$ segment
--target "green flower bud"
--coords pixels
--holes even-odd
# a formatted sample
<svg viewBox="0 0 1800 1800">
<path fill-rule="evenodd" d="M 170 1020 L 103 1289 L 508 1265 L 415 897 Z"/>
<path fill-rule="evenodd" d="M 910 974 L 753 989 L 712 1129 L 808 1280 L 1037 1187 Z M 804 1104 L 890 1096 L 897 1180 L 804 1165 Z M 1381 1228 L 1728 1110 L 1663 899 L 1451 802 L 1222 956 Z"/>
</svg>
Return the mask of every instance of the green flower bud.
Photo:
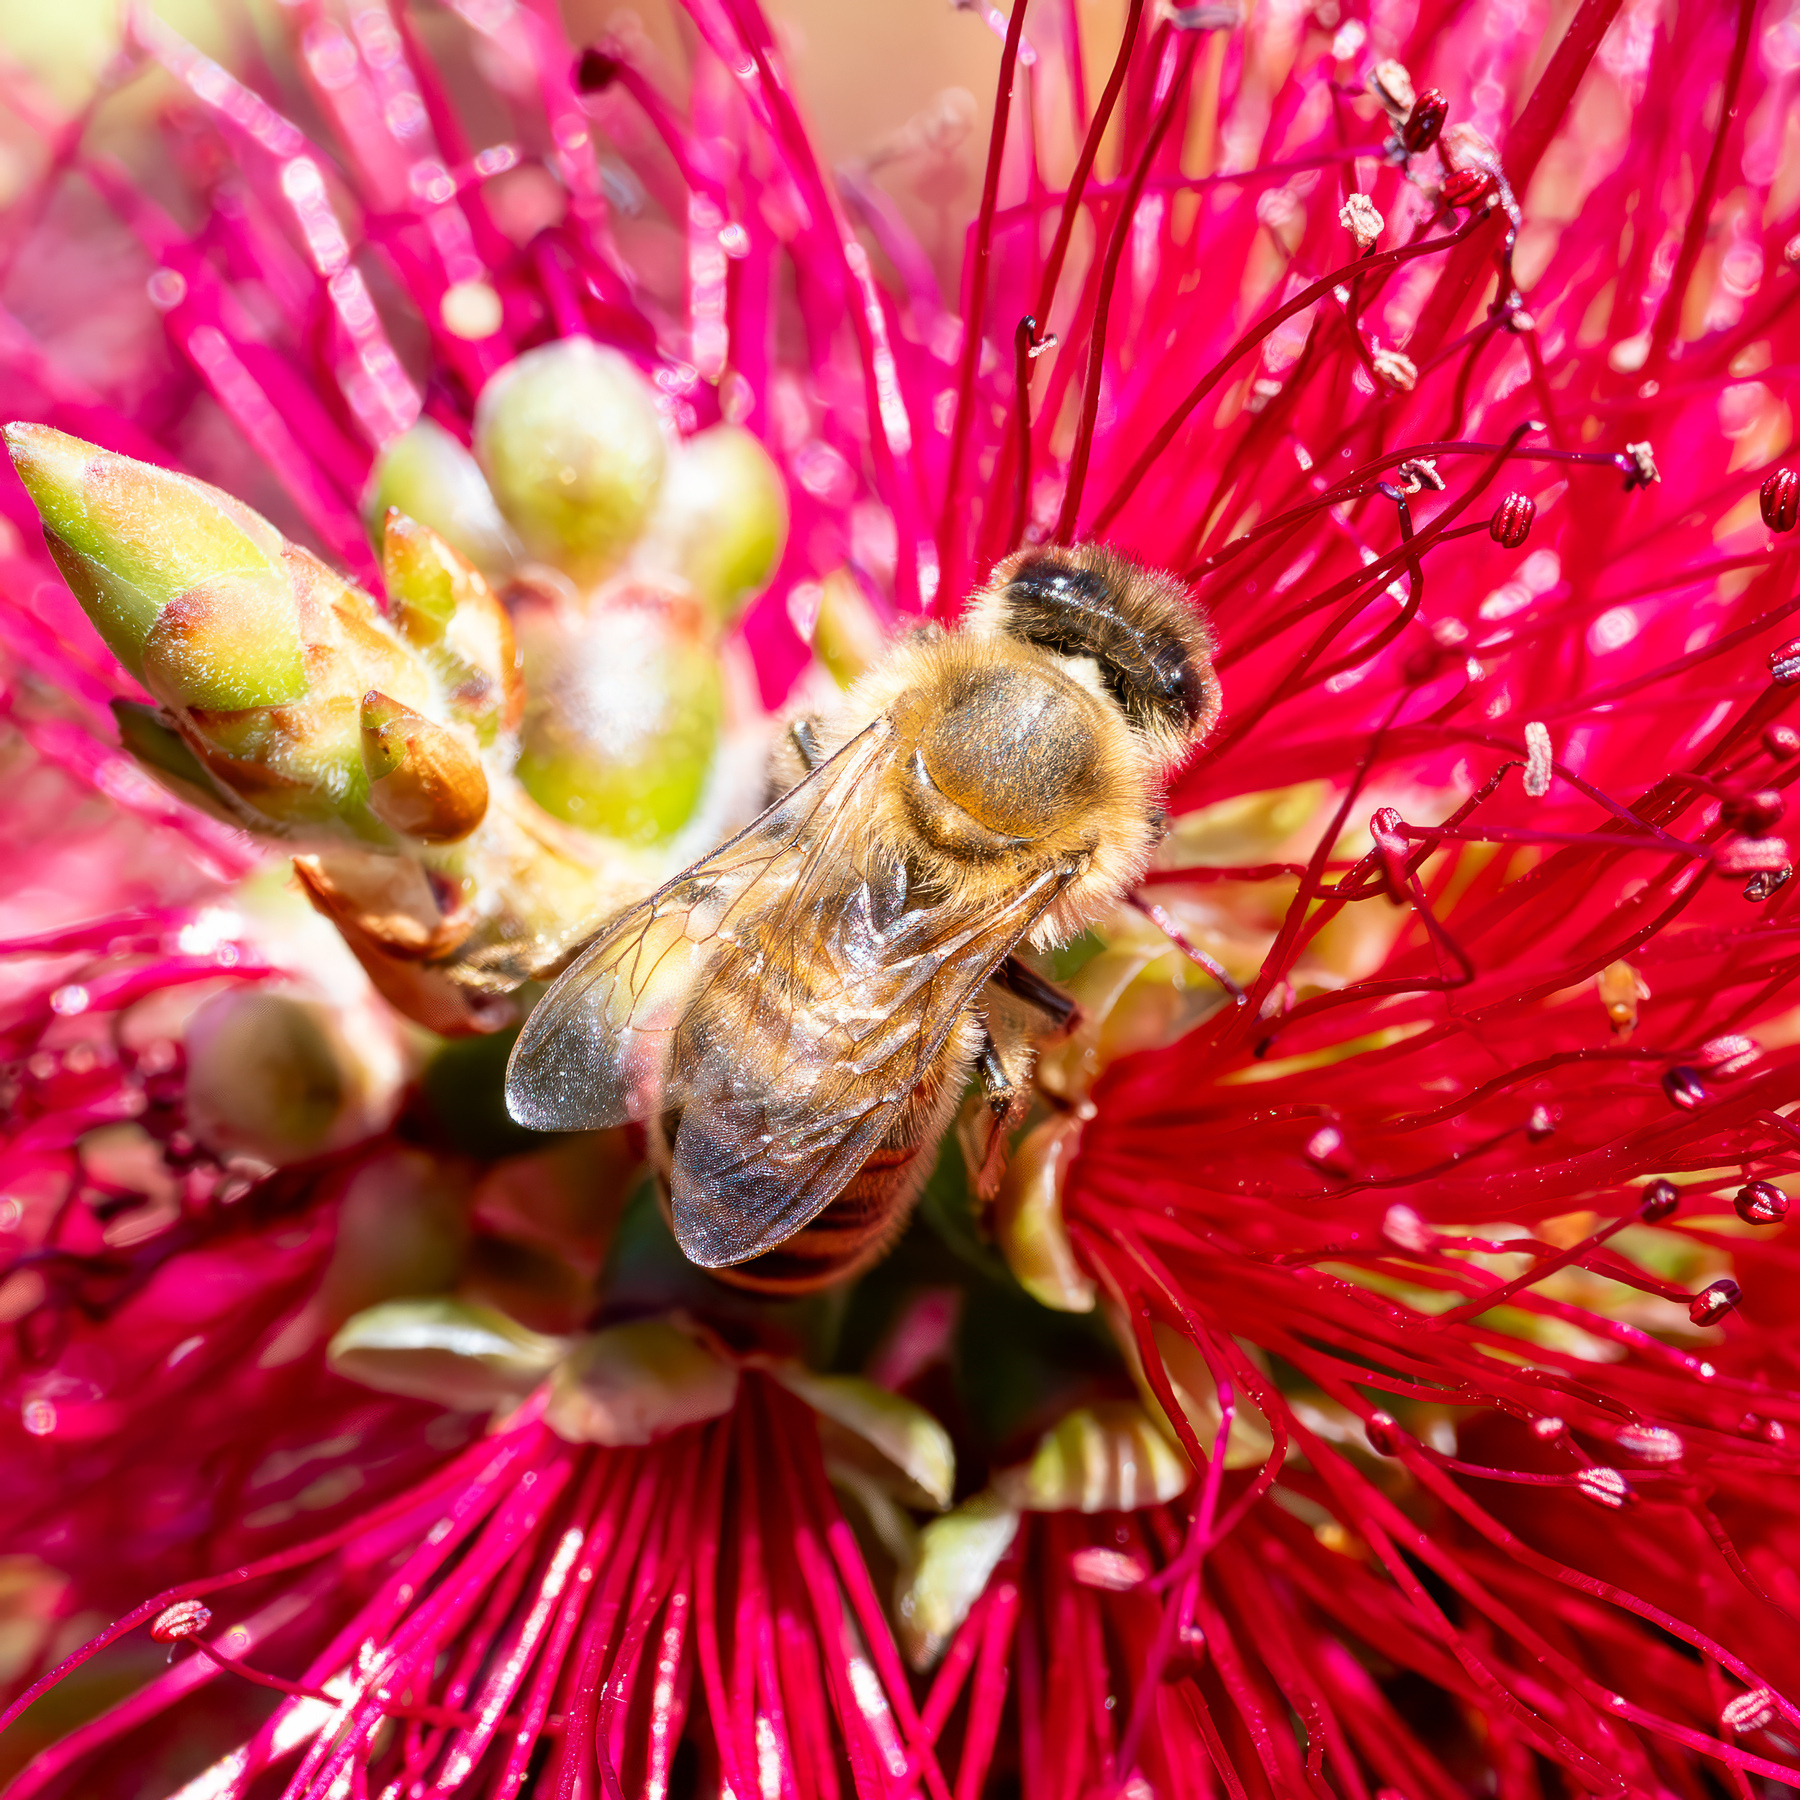
<svg viewBox="0 0 1800 1800">
<path fill-rule="evenodd" d="M 521 546 L 503 518 L 475 458 L 448 432 L 426 417 L 388 443 L 377 459 L 364 495 L 364 518 L 372 543 L 383 549 L 387 516 L 391 508 L 426 526 L 487 575 L 496 578 L 508 573 L 518 558 Z"/>
<path fill-rule="evenodd" d="M 773 1376 L 823 1417 L 878 1453 L 880 1458 L 921 1494 L 925 1502 L 941 1510 L 948 1505 L 955 1486 L 955 1451 L 949 1435 L 938 1421 L 917 1404 L 860 1376 L 818 1374 L 798 1364 L 776 1367 Z"/>
<path fill-rule="evenodd" d="M 360 717 L 363 759 L 370 783 L 369 806 L 376 816 L 397 830 L 429 843 L 447 843 L 466 837 L 480 823 L 488 804 L 488 787 L 483 769 L 473 750 L 454 733 L 376 690 L 363 697 Z"/>
<path fill-rule="evenodd" d="M 1020 1521 L 1020 1512 L 991 1490 L 975 1496 L 941 1518 L 930 1521 L 919 1534 L 917 1562 L 898 1582 L 895 1610 L 900 1644 L 913 1668 L 924 1671 L 937 1661 L 1014 1541 Z"/>
<path fill-rule="evenodd" d="M 887 634 L 858 583 L 848 572 L 839 570 L 825 578 L 809 638 L 815 654 L 841 688 L 848 688 L 887 648 Z"/>
<path fill-rule="evenodd" d="M 615 566 L 645 525 L 663 475 L 667 449 L 649 384 L 621 353 L 572 337 L 527 352 L 494 376 L 482 391 L 475 414 L 475 453 L 500 504 L 530 553 L 565 570 L 578 581 L 591 582 Z"/>
<path fill-rule="evenodd" d="M 399 1296 L 424 1296 L 449 1290 L 457 1281 L 470 1242 L 467 1184 L 455 1167 L 418 1150 L 399 1149 L 378 1154 L 359 1165 L 343 1186 L 336 1210 L 336 1242 L 319 1291 L 319 1306 L 332 1326 L 369 1307 Z"/>
<path fill-rule="evenodd" d="M 275 704 L 300 697 L 307 685 L 298 621 L 282 562 L 283 540 L 271 525 L 231 497 L 192 479 L 103 451 L 44 425 L 13 424 L 4 432 L 16 469 L 44 520 L 49 545 L 72 590 L 115 655 L 165 703 L 225 710 Z"/>
<path fill-rule="evenodd" d="M 772 577 L 786 543 L 789 519 L 786 490 L 779 471 L 758 439 L 737 425 L 721 424 L 696 435 L 673 453 L 638 556 L 638 566 L 675 576 L 692 588 L 715 624 L 726 624 Z"/>
<path fill-rule="evenodd" d="M 608 1328 L 583 1339 L 556 1369 L 544 1419 L 565 1440 L 613 1446 L 650 1443 L 681 1428 L 723 1415 L 735 1405 L 738 1371 L 667 1319 L 650 1319 Z"/>
<path fill-rule="evenodd" d="M 189 1127 L 196 1138 L 221 1155 L 246 1154 L 275 1165 L 300 1161 L 355 1142 L 382 1129 L 393 1109 L 394 1072 L 381 1070 L 351 1044 L 332 1008 L 321 1003 L 257 989 L 231 988 L 204 1003 L 186 1023 L 186 1106 Z"/>
<path fill-rule="evenodd" d="M 441 1032 L 493 1031 L 513 1016 L 502 996 L 553 962 L 602 916 L 652 886 L 655 873 L 619 844 L 605 850 L 542 811 L 505 772 L 524 700 L 508 617 L 478 572 L 434 532 L 396 514 L 384 548 L 394 616 L 228 495 L 36 425 L 10 427 L 7 441 L 69 583 L 117 654 L 163 704 L 163 713 L 124 703 L 117 713 L 125 743 L 165 786 L 237 825 L 316 843 L 320 853 L 295 859 L 302 886 L 339 928 L 383 995 L 415 1020 Z M 648 712 L 672 722 L 660 740 L 640 694 L 616 682 L 604 698 L 641 742 L 602 774 L 603 799 L 641 839 L 654 840 L 687 818 L 707 774 L 721 706 L 718 671 L 705 656 L 696 603 L 684 594 L 682 621 L 657 615 L 647 675 L 666 686 Z M 299 1050 L 300 1028 L 290 1020 L 282 1052 L 299 1058 L 291 1093 L 257 1095 L 240 1146 L 276 1162 L 318 1148 L 332 1056 Z M 645 791 L 615 806 L 641 774 Z M 298 1108 L 285 1123 L 269 1111 Z"/>
<path fill-rule="evenodd" d="M 518 726 L 524 703 L 524 686 L 510 620 L 477 570 L 439 536 L 396 510 L 388 514 L 383 547 L 383 573 L 388 592 L 390 620 L 409 644 L 419 651 L 438 676 L 450 715 L 471 726 L 484 747 Z"/>
<path fill-rule="evenodd" d="M 1103 1070 L 1125 1055 L 1170 1044 L 1227 1003 L 1227 996 L 1209 972 L 1187 959 L 1155 924 L 1132 909 L 1122 908 L 1097 928 L 1105 947 L 1090 958 L 1064 983 L 1081 1008 L 1081 1019 L 1073 1033 L 1043 1050 L 1037 1069 L 1038 1083 L 1048 1092 L 1076 1104 L 1084 1101 Z M 1242 980 L 1251 979 L 1263 950 L 1258 942 L 1187 922 L 1194 939 Z"/>
<path fill-rule="evenodd" d="M 1085 1513 L 1131 1511 L 1168 1502 L 1183 1493 L 1193 1480 L 1193 1469 L 1143 1407 L 1132 1401 L 1103 1401 L 1071 1411 L 1041 1438 L 1029 1462 L 996 1475 L 993 1488 L 1007 1503 L 1024 1511 L 1075 1511 Z"/>
<path fill-rule="evenodd" d="M 1184 1335 L 1159 1322 L 1152 1326 L 1154 1341 L 1173 1395 L 1200 1447 L 1211 1456 L 1223 1418 L 1216 1384 L 1204 1357 Z M 1226 1469 L 1262 1466 L 1272 1452 L 1274 1440 L 1265 1416 L 1239 1385 L 1235 1391 L 1233 1420 L 1224 1460 Z M 1146 1376 L 1132 1323 L 1122 1308 L 1110 1298 L 1103 1305 L 1107 1322 L 1133 1377 L 1148 1415 L 1163 1423 L 1171 1441 L 1180 1441 Z"/>
<path fill-rule="evenodd" d="M 606 589 L 585 618 L 553 604 L 526 604 L 515 614 L 529 694 L 517 776 L 538 803 L 558 818 L 633 845 L 650 846 L 671 838 L 693 814 L 712 768 L 724 706 L 722 675 L 691 600 L 637 581 L 622 581 Z"/>
<path fill-rule="evenodd" d="M 558 1340 L 530 1331 L 493 1308 L 450 1297 L 390 1301 L 356 1314 L 339 1329 L 328 1346 L 327 1361 L 336 1373 L 379 1391 L 425 1400 L 457 1410 L 478 1412 L 514 1405 L 536 1386 L 566 1347 Z"/>
<path fill-rule="evenodd" d="M 1028 1132 L 1011 1156 L 995 1202 L 993 1220 L 994 1237 L 1013 1274 L 1031 1297 L 1052 1310 L 1079 1313 L 1094 1310 L 1097 1286 L 1077 1260 L 1062 1217 L 1062 1192 L 1067 1170 L 1080 1141 L 1081 1120 L 1058 1113 Z"/>
</svg>

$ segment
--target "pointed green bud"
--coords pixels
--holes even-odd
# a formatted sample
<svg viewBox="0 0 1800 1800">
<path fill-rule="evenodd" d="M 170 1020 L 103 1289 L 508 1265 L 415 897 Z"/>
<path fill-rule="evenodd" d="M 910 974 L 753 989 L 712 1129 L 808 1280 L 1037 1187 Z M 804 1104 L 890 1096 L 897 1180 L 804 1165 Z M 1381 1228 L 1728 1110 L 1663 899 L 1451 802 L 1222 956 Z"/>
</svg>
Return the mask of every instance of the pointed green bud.
<svg viewBox="0 0 1800 1800">
<path fill-rule="evenodd" d="M 887 634 L 856 579 L 843 569 L 828 575 L 818 593 L 817 611 L 808 636 L 814 652 L 840 687 L 847 689 L 887 648 Z"/>
<path fill-rule="evenodd" d="M 167 704 L 225 710 L 280 703 L 305 693 L 306 680 L 297 619 L 282 558 L 283 540 L 268 522 L 226 494 L 191 479 L 95 448 L 47 426 L 14 423 L 5 434 L 16 469 L 43 518 L 53 555 L 109 648 Z"/>
<path fill-rule="evenodd" d="M 580 582 L 591 582 L 616 565 L 648 519 L 664 472 L 666 445 L 650 386 L 622 353 L 573 337 L 528 351 L 494 376 L 481 392 L 475 415 L 475 453 L 502 508 L 530 554 L 561 567 Z"/>
<path fill-rule="evenodd" d="M 478 756 L 454 731 L 437 724 L 375 689 L 363 696 L 360 717 L 363 762 L 370 782 L 368 805 L 375 816 L 394 829 L 429 843 L 449 843 L 465 837 L 480 824 L 488 805 L 488 783 Z"/>
<path fill-rule="evenodd" d="M 246 1154 L 279 1166 L 349 1145 L 383 1128 L 391 1111 L 394 1085 L 352 1045 L 334 1009 L 317 1002 L 257 989 L 231 988 L 206 1001 L 185 1024 L 187 1124 L 196 1139 L 220 1155 Z"/>
<path fill-rule="evenodd" d="M 647 846 L 665 842 L 691 818 L 711 772 L 724 709 L 723 677 L 692 600 L 628 578 L 606 587 L 586 617 L 540 603 L 522 606 L 515 615 L 529 695 L 516 774 L 533 799 L 560 819 L 626 843 Z"/>
<path fill-rule="evenodd" d="M 772 578 L 786 543 L 789 519 L 786 489 L 779 471 L 758 439 L 737 425 L 721 424 L 696 435 L 673 453 L 639 554 L 639 566 L 675 575 L 691 587 L 716 625 L 728 622 Z"/>
<path fill-rule="evenodd" d="M 1012 1544 L 1020 1524 L 1020 1512 L 991 1490 L 974 1496 L 949 1513 L 928 1523 L 919 1534 L 917 1562 L 897 1583 L 895 1611 L 901 1645 L 914 1670 L 925 1670 L 937 1661 Z"/>
<path fill-rule="evenodd" d="M 325 1317 L 334 1325 L 371 1306 L 400 1296 L 421 1297 L 448 1290 L 460 1274 L 470 1240 L 467 1178 L 460 1166 L 415 1149 L 392 1149 L 362 1161 L 341 1189 L 336 1208 L 336 1236 L 331 1258 L 318 1291 Z"/>
<path fill-rule="evenodd" d="M 390 508 L 383 543 L 383 572 L 389 598 L 389 618 L 405 639 L 425 656 L 439 676 L 451 716 L 471 726 L 483 747 L 518 726 L 524 703 L 524 683 L 510 620 L 477 569 L 435 532 Z"/>
<path fill-rule="evenodd" d="M 296 611 L 286 577 L 234 573 L 203 580 L 164 606 L 142 646 L 142 677 L 147 688 L 167 705 L 194 710 L 229 712 L 296 701 L 307 693 L 307 677 Z"/>
<path fill-rule="evenodd" d="M 327 1350 L 327 1363 L 337 1374 L 382 1392 L 420 1399 L 458 1410 L 477 1412 L 513 1405 L 531 1391 L 555 1363 L 565 1346 L 562 1341 L 533 1332 L 492 1307 L 450 1297 L 390 1301 L 354 1315 L 334 1335 Z"/>
<path fill-rule="evenodd" d="M 460 575 L 472 567 L 455 553 L 441 536 L 392 507 L 386 514 L 382 543 L 382 575 L 388 593 L 388 618 L 414 647 L 425 648 L 441 642 L 456 610 Z"/>
<path fill-rule="evenodd" d="M 1152 1326 L 1154 1342 L 1173 1396 L 1201 1449 L 1212 1456 L 1223 1416 L 1216 1383 L 1203 1356 L 1185 1336 L 1160 1322 Z M 1223 1463 L 1227 1470 L 1262 1466 L 1272 1452 L 1274 1439 L 1265 1416 L 1241 1386 L 1236 1389 L 1231 1430 Z M 1102 1309 L 1149 1416 L 1163 1425 L 1172 1443 L 1181 1441 L 1144 1371 L 1141 1354 L 1130 1319 L 1110 1296 Z"/>
<path fill-rule="evenodd" d="M 1030 1461 L 995 1476 L 994 1489 L 1006 1503 L 1026 1511 L 1072 1511 L 1085 1513 L 1131 1511 L 1168 1502 L 1183 1493 L 1193 1480 L 1193 1469 L 1143 1407 L 1133 1401 L 1104 1401 L 1072 1411 L 1041 1438 Z"/>
<path fill-rule="evenodd" d="M 521 548 L 504 519 L 474 457 L 448 431 L 425 417 L 387 444 L 377 459 L 364 498 L 364 519 L 372 542 L 382 550 L 387 513 L 394 508 L 432 530 L 485 573 L 497 579 L 513 568 Z"/>
<path fill-rule="evenodd" d="M 949 1435 L 937 1420 L 914 1402 L 858 1376 L 818 1374 L 797 1364 L 775 1368 L 773 1377 L 821 1415 L 879 1454 L 934 1506 L 941 1509 L 949 1504 L 955 1485 L 955 1451 Z"/>
<path fill-rule="evenodd" d="M 1011 1155 L 994 1204 L 993 1230 L 996 1243 L 1022 1288 L 1042 1305 L 1057 1311 L 1080 1313 L 1095 1309 L 1097 1286 L 1078 1261 L 1063 1220 L 1062 1196 L 1066 1173 L 1081 1140 L 1080 1118 L 1059 1113 L 1041 1123 L 1027 1134 Z"/>
<path fill-rule="evenodd" d="M 557 1367 L 545 1413 L 546 1422 L 565 1440 L 614 1446 L 649 1443 L 682 1428 L 723 1415 L 735 1405 L 738 1371 L 668 1319 L 648 1319 L 604 1329 L 583 1339 Z"/>
</svg>

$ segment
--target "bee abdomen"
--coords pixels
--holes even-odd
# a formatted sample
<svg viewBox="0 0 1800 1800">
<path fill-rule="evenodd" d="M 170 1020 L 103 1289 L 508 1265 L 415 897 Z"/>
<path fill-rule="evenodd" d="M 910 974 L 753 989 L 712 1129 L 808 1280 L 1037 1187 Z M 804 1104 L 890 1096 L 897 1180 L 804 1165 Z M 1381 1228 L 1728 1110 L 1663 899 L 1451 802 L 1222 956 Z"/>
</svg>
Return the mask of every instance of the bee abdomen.
<svg viewBox="0 0 1800 1800">
<path fill-rule="evenodd" d="M 916 1138 L 907 1144 L 885 1143 L 876 1148 L 844 1189 L 811 1223 L 773 1249 L 740 1264 L 711 1271 L 716 1278 L 737 1287 L 772 1296 L 796 1296 L 835 1283 L 877 1259 L 903 1228 L 919 1183 L 920 1143 Z"/>
</svg>

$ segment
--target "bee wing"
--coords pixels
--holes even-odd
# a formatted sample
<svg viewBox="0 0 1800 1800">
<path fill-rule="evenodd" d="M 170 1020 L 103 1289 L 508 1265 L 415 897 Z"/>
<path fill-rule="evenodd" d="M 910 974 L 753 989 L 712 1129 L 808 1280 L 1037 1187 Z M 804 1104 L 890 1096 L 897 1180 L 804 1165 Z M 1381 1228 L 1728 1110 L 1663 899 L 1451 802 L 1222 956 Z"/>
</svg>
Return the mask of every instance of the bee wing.
<svg viewBox="0 0 1800 1800">
<path fill-rule="evenodd" d="M 721 962 L 739 962 L 758 915 L 818 886 L 824 847 L 814 840 L 845 814 L 845 802 L 890 753 L 889 727 L 878 719 L 732 840 L 614 919 L 552 985 L 528 1018 L 509 1060 L 506 1084 L 507 1109 L 518 1122 L 538 1130 L 594 1129 L 649 1118 L 686 1098 L 688 1062 L 679 1042 L 692 1001 Z"/>
<path fill-rule="evenodd" d="M 778 1245 L 816 1217 L 840 1192 L 891 1128 L 986 978 L 1075 875 L 1074 868 L 1047 872 L 1016 892 L 984 905 L 909 904 L 899 866 L 852 854 L 856 821 L 841 809 L 826 823 L 818 862 L 756 930 L 755 954 L 735 957 L 712 972 L 682 1027 L 679 1052 L 687 1098 L 676 1135 L 671 1172 L 671 1209 L 677 1239 L 689 1259 L 706 1268 L 734 1265 Z"/>
</svg>

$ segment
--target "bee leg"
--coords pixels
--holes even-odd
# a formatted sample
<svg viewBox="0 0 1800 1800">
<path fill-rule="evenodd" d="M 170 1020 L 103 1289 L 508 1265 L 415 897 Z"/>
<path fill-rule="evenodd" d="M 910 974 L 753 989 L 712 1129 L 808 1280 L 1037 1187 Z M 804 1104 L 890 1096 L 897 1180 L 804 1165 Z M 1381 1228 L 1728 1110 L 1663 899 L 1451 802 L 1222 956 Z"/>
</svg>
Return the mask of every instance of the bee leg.
<svg viewBox="0 0 1800 1800">
<path fill-rule="evenodd" d="M 800 716 L 792 720 L 788 728 L 788 736 L 794 749 L 809 774 L 824 761 L 824 752 L 819 744 L 814 720 L 807 716 Z"/>
<path fill-rule="evenodd" d="M 984 1020 L 975 1069 L 982 1086 L 990 1119 L 986 1141 L 974 1171 L 977 1199 L 988 1203 L 996 1196 L 1010 1157 L 1012 1135 L 1022 1122 L 1030 1104 L 1031 1088 L 1010 1074 L 989 1027 Z"/>
<path fill-rule="evenodd" d="M 1082 1021 L 1081 1009 L 1072 996 L 1014 956 L 1008 955 L 989 978 L 997 986 L 1042 1014 L 1051 1022 L 1047 1037 L 1063 1037 L 1074 1031 Z"/>
<path fill-rule="evenodd" d="M 793 718 L 770 746 L 766 776 L 766 798 L 772 802 L 788 792 L 818 768 L 826 758 L 818 733 L 818 718 L 801 714 Z"/>
</svg>

